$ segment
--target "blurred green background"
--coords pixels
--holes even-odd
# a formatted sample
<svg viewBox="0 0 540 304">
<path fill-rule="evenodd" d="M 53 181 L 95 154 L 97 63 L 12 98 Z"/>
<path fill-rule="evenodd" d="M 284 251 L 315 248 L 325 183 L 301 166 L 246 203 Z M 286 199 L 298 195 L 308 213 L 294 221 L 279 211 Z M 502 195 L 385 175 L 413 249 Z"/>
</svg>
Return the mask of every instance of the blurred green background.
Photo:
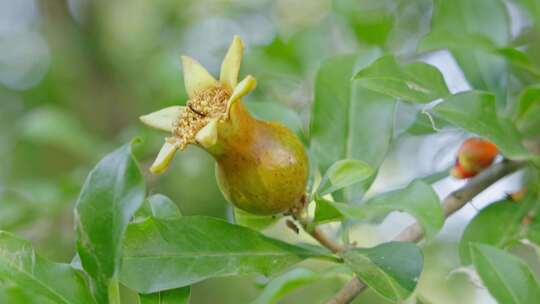
<svg viewBox="0 0 540 304">
<path fill-rule="evenodd" d="M 234 34 L 241 35 L 247 47 L 241 74 L 253 74 L 259 81 L 257 91 L 246 99 L 257 116 L 282 119 L 306 141 L 313 90 L 313 77 L 320 62 L 333 55 L 358 51 L 363 47 L 375 45 L 404 58 L 424 60 L 439 67 L 453 92 L 470 88 L 448 52 L 425 55 L 415 53 L 417 41 L 430 30 L 432 0 L 245 0 L 118 0 L 114 1 L 82 0 L 0 0 L 0 229 L 12 231 L 30 240 L 41 254 L 55 261 L 69 262 L 74 254 L 74 235 L 72 209 L 86 174 L 103 155 L 136 136 L 143 139 L 136 152 L 143 167 L 150 193 L 164 193 L 175 201 L 185 215 L 202 214 L 231 219 L 231 210 L 216 187 L 212 158 L 193 146 L 177 156 L 171 169 L 160 177 L 151 176 L 146 170 L 159 149 L 165 135 L 146 128 L 138 120 L 138 116 L 170 105 L 186 103 L 179 57 L 186 54 L 199 60 L 216 75 L 220 62 Z M 456 243 L 465 224 L 482 205 L 516 188 L 519 177 L 514 177 L 484 194 L 450 220 L 438 239 L 426 248 L 426 270 L 421 280 L 419 292 L 437 303 L 495 303 L 485 290 L 476 288 L 464 271 L 454 271 L 459 265 Z M 420 136 L 398 136 L 377 180 L 374 192 L 402 185 L 414 177 L 446 168 L 451 164 L 457 143 L 467 135 L 460 132 L 445 132 L 436 135 Z M 192 303 L 247 303 L 258 295 L 264 279 L 256 276 L 215 279 L 198 284 L 193 288 Z M 534 30 L 529 16 L 539 12 L 529 11 L 518 2 L 508 0 L 505 4 L 512 22 L 512 39 L 533 41 L 528 51 L 536 64 L 540 64 L 540 35 Z M 304 287 L 286 297 L 283 303 L 322 303 L 340 289 L 346 278 L 332 278 Z M 355 227 L 354 239 L 361 245 L 373 245 L 381 239 L 388 239 L 412 219 L 407 215 L 389 217 L 380 227 L 361 225 Z M 288 241 L 297 237 L 279 223 L 267 233 Z M 404 104 L 400 108 L 400 119 L 405 127 L 417 113 Z M 447 179 L 435 185 L 442 196 L 461 183 Z M 368 291 L 354 303 L 385 303 L 378 297 Z M 309 261 L 303 265 L 316 270 L 329 266 Z"/>
</svg>

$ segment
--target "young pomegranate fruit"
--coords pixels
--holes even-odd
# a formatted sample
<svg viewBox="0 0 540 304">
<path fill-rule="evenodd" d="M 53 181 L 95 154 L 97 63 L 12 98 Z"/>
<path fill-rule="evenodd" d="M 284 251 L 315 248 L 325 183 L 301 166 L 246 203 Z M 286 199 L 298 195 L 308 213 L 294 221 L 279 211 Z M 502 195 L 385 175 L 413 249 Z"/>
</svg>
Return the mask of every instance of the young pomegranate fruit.
<svg viewBox="0 0 540 304">
<path fill-rule="evenodd" d="M 497 147 L 489 141 L 478 138 L 468 138 L 462 145 L 458 151 L 455 165 L 451 171 L 451 175 L 459 179 L 463 179 L 473 177 L 493 163 L 498 153 Z"/>
<path fill-rule="evenodd" d="M 293 132 L 279 123 L 258 120 L 251 116 L 241 99 L 256 87 L 256 79 L 249 74 L 241 82 L 237 83 L 243 52 L 243 42 L 236 35 L 222 63 L 219 81 L 215 79 L 194 59 L 184 56 L 182 58 L 185 87 L 189 98 L 185 107 L 173 106 L 140 117 L 142 122 L 152 127 L 173 133 L 166 140 L 150 170 L 154 175 L 165 171 L 177 150 L 184 150 L 188 144 L 198 145 L 211 154 L 217 163 L 216 173 L 219 186 L 226 199 L 240 209 L 254 214 L 267 215 L 285 212 L 301 203 L 304 194 L 308 176 L 308 159 L 303 145 Z"/>
</svg>

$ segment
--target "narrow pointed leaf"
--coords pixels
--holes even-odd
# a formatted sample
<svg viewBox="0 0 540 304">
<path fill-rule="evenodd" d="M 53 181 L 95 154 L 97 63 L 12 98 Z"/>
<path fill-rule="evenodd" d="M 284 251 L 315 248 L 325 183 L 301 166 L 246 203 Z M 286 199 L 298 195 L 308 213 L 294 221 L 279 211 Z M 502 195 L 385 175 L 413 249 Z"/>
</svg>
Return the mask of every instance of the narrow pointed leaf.
<svg viewBox="0 0 540 304">
<path fill-rule="evenodd" d="M 473 264 L 483 282 L 491 294 L 499 303 L 512 304 L 523 304 L 536 303 L 540 297 L 540 285 L 526 263 L 517 257 L 507 252 L 488 245 L 478 244 L 472 244 L 470 247 Z"/>
<path fill-rule="evenodd" d="M 107 288 L 110 279 L 116 276 L 120 268 L 122 240 L 129 221 L 144 201 L 145 189 L 143 178 L 131 150 L 131 144 L 126 144 L 101 160 L 88 176 L 76 204 L 75 213 L 77 239 L 77 250 L 83 267 L 94 280 L 99 301 L 106 301 L 107 295 Z"/>
</svg>

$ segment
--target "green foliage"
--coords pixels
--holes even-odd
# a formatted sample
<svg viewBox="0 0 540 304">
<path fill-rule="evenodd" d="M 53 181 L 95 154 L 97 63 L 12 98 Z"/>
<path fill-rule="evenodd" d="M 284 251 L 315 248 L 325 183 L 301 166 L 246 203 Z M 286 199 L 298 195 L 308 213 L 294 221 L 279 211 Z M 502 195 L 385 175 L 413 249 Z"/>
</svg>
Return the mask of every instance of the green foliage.
<svg viewBox="0 0 540 304">
<path fill-rule="evenodd" d="M 351 80 L 358 70 L 366 66 L 374 60 L 381 53 L 376 49 L 367 49 L 356 55 L 347 55 L 334 57 L 324 62 L 318 71 L 315 82 L 315 99 L 313 104 L 310 130 L 311 148 L 314 156 L 322 172 L 326 171 L 337 159 L 352 159 L 362 161 L 376 169 L 380 166 L 390 146 L 390 141 L 392 137 L 395 100 L 387 96 L 363 88 L 355 81 Z M 369 181 L 362 187 L 357 187 L 356 191 L 369 188 Z"/>
<path fill-rule="evenodd" d="M 84 273 L 73 268 L 67 264 L 53 263 L 37 255 L 29 242 L 22 240 L 7 232 L 0 231 L 0 276 L 2 284 L 10 283 L 19 286 L 24 287 L 24 294 L 11 292 L 5 296 L 10 298 L 15 296 L 19 299 L 24 299 L 30 297 L 41 296 L 55 303 L 70 304 L 80 304 L 97 303 L 91 293 Z M 28 297 L 26 293 L 30 294 Z"/>
<path fill-rule="evenodd" d="M 505 249 L 521 240 L 528 237 L 528 226 L 523 224 L 528 214 L 537 202 L 530 195 L 522 201 L 505 200 L 494 203 L 481 210 L 468 225 L 462 236 L 460 243 L 460 253 L 461 259 L 464 264 L 470 264 L 471 260 L 469 247 L 471 243 L 477 243 L 488 244 L 495 247 Z"/>
<path fill-rule="evenodd" d="M 515 119 L 517 127 L 522 133 L 526 137 L 532 137 L 536 136 L 540 134 L 540 119 L 537 118 L 540 117 L 540 85 L 534 85 L 528 87 L 524 89 L 519 98 L 517 102 L 517 109 Z"/>
<path fill-rule="evenodd" d="M 84 268 L 95 282 L 96 294 L 99 301 L 104 302 L 107 298 L 107 290 L 117 276 L 120 268 L 122 241 L 124 233 L 131 218 L 144 201 L 145 193 L 144 181 L 137 164 L 131 152 L 131 144 L 127 144 L 105 157 L 90 173 L 83 187 L 75 208 L 76 229 L 78 238 L 77 245 L 77 250 Z"/>
<path fill-rule="evenodd" d="M 54 145 L 78 156 L 84 159 L 95 160 L 97 155 L 101 154 L 103 150 L 103 145 L 95 136 L 84 129 L 82 125 L 67 113 L 53 107 L 42 107 L 34 110 L 26 114 L 20 122 L 19 129 L 23 138 L 41 144 L 50 145 Z"/>
<path fill-rule="evenodd" d="M 363 204 L 359 206 L 333 202 L 322 199 L 317 200 L 318 207 L 326 211 L 319 211 L 316 215 L 316 221 L 318 215 L 323 221 L 328 219 L 331 215 L 340 214 L 348 218 L 359 220 L 370 220 L 379 219 L 394 211 L 404 211 L 414 216 L 423 227 L 426 237 L 429 239 L 435 236 L 437 232 L 441 229 L 444 222 L 444 217 L 438 196 L 429 185 L 424 182 L 418 180 L 403 189 L 392 191 L 373 197 Z"/>
<path fill-rule="evenodd" d="M 470 248 L 473 263 L 482 280 L 495 299 L 500 303 L 518 304 L 523 303 L 534 303 L 540 296 L 540 285 L 526 263 L 520 259 L 504 251 L 488 245 L 478 244 L 471 244 Z"/>
<path fill-rule="evenodd" d="M 237 208 L 233 208 L 235 223 L 242 226 L 256 230 L 261 230 L 269 227 L 276 223 L 276 222 L 282 217 L 278 215 L 268 216 L 254 215 Z"/>
<path fill-rule="evenodd" d="M 431 30 L 439 36 L 445 36 L 447 32 L 462 39 L 469 39 L 468 36 L 479 37 L 481 41 L 491 41 L 498 46 L 506 46 L 510 38 L 510 23 L 508 14 L 504 5 L 501 0 L 479 0 L 475 1 L 461 0 L 452 1 L 436 0 L 434 6 Z M 476 89 L 490 91 L 496 94 L 499 104 L 505 104 L 508 66 L 504 59 L 497 56 L 476 48 L 474 50 L 466 49 L 467 43 L 461 43 L 464 48 L 450 48 L 454 57 L 471 85 Z"/>
<path fill-rule="evenodd" d="M 495 142 L 504 158 L 527 162 L 527 172 L 537 171 L 539 158 L 527 150 L 540 134 L 540 2 L 533 0 L 431 0 L 231 1 L 209 5 L 208 0 L 182 1 L 161 0 L 138 1 L 128 6 L 111 1 L 86 1 L 88 5 L 64 4 L 12 13 L 21 17 L 20 24 L 0 34 L 0 221 L 0 245 L 0 303 L 18 304 L 35 303 L 205 303 L 304 303 L 311 293 L 316 300 L 332 298 L 319 289 L 321 280 L 333 294 L 355 275 L 374 292 L 359 301 L 369 303 L 415 301 L 419 303 L 440 302 L 432 295 L 450 293 L 451 302 L 471 284 L 463 281 L 457 290 L 446 277 L 454 262 L 455 245 L 445 237 L 432 242 L 446 220 L 440 200 L 431 185 L 448 176 L 449 168 L 435 173 L 434 167 L 447 167 L 454 157 L 456 137 L 467 133 Z M 186 149 L 166 174 L 158 177 L 143 174 L 163 136 L 141 128 L 136 117 L 159 108 L 187 102 L 178 65 L 179 50 L 191 55 L 201 52 L 201 61 L 215 72 L 214 57 L 224 53 L 224 39 L 232 31 L 246 39 L 245 60 L 240 76 L 256 75 L 259 87 L 244 102 L 257 119 L 279 122 L 294 131 L 308 147 L 311 169 L 305 209 L 272 216 L 257 216 L 226 205 L 214 179 L 212 159 L 196 149 Z M 498 303 L 536 303 L 540 297 L 537 260 L 522 254 L 514 244 L 526 244 L 539 251 L 540 229 L 537 176 L 524 175 L 518 183 L 532 192 L 522 200 L 503 199 L 486 206 L 468 224 L 458 245 L 461 262 L 473 265 L 491 295 Z M 393 211 L 409 213 L 421 226 L 428 243 L 425 251 L 411 243 L 383 242 L 391 237 L 380 236 L 386 227 L 373 227 Z M 127 144 L 102 159 L 88 175 L 75 206 L 76 194 L 87 172 L 104 152 L 136 136 L 144 137 L 143 145 Z M 421 158 L 416 145 L 431 145 L 441 166 Z M 268 282 L 255 297 L 250 288 L 253 277 L 263 275 Z M 325 243 L 305 244 L 320 239 L 319 231 L 338 245 L 339 251 Z M 39 47 L 41 42 L 47 58 L 37 66 Z M 75 254 L 72 264 L 54 263 L 43 257 L 69 260 Z M 389 191 L 404 180 L 414 180 L 407 187 Z M 458 92 L 462 76 L 471 90 Z M 40 65 L 48 66 L 44 75 L 32 75 Z M 446 49 L 459 68 L 438 51 Z M 3 9 L 20 5 L 0 4 L 0 16 L 5 17 Z M 430 268 L 423 274 L 423 254 Z M 29 82 L 24 86 L 11 85 L 10 81 Z M 355 244 L 381 244 L 369 249 Z M 415 292 L 420 277 L 427 281 Z M 441 182 L 441 192 L 453 190 Z M 31 241 L 21 240 L 11 232 L 22 235 Z M 232 212 L 234 224 L 221 219 L 230 217 Z M 324 259 L 323 266 L 310 258 Z"/>
<path fill-rule="evenodd" d="M 352 28 L 358 40 L 372 44 L 381 45 L 385 44 L 392 28 L 395 22 L 395 17 L 390 10 L 386 9 L 391 5 L 391 1 L 385 0 L 374 6 L 372 2 L 368 1 L 338 0 L 334 0 L 334 9 L 343 16 Z"/>
<path fill-rule="evenodd" d="M 373 173 L 373 169 L 368 165 L 361 161 L 355 160 L 341 160 L 334 163 L 326 172 L 321 182 L 317 191 L 318 195 L 322 196 L 360 182 L 370 177 Z"/>
<path fill-rule="evenodd" d="M 483 92 L 473 91 L 461 93 L 451 96 L 434 108 L 433 112 L 450 123 L 470 132 L 485 138 L 496 144 L 498 148 L 504 156 L 513 159 L 522 159 L 531 157 L 531 154 L 525 149 L 521 143 L 521 135 L 514 125 L 508 118 L 498 115 L 496 110 L 495 97 L 491 94 Z"/>
<path fill-rule="evenodd" d="M 164 195 L 160 194 L 154 194 L 146 199 L 142 206 L 136 213 L 136 217 L 140 217 L 144 218 L 148 217 L 152 217 L 160 219 L 172 219 L 177 218 L 181 216 L 181 212 L 173 201 L 169 198 Z"/>
<path fill-rule="evenodd" d="M 446 85 L 443 77 L 439 70 L 431 65 L 419 62 L 412 63 L 405 65 L 400 65 L 393 56 L 385 56 L 378 59 L 370 65 L 357 73 L 354 77 L 361 86 L 374 91 L 407 101 L 422 103 L 427 103 L 436 99 L 443 98 L 450 94 Z"/>
<path fill-rule="evenodd" d="M 358 276 L 364 282 L 382 296 L 394 302 L 402 301 L 408 298 L 415 289 L 423 267 L 423 257 L 421 251 L 416 245 L 410 243 L 390 242 L 371 248 L 361 248 L 349 250 L 341 254 L 345 261 Z"/>
<path fill-rule="evenodd" d="M 253 273 L 273 274 L 308 257 L 324 256 L 324 253 L 318 252 L 295 246 L 267 237 L 257 232 L 244 227 L 230 224 L 222 220 L 214 218 L 197 216 L 191 216 L 170 220 L 161 220 L 149 218 L 142 222 L 131 224 L 128 228 L 124 244 L 124 251 L 121 278 L 122 283 L 138 292 L 147 293 L 186 286 L 208 278 Z"/>
<path fill-rule="evenodd" d="M 274 278 L 268 283 L 260 294 L 251 304 L 268 304 L 277 303 L 287 294 L 303 286 L 316 282 L 345 274 L 344 269 L 328 269 L 323 272 L 317 272 L 304 268 L 298 267 Z"/>
</svg>

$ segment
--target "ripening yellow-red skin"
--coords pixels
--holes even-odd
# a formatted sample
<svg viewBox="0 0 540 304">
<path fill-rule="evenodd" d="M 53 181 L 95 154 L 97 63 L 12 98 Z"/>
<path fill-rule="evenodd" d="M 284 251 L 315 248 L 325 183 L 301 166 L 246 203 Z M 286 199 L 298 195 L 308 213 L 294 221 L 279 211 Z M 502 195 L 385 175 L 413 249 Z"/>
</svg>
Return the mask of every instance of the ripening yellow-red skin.
<svg viewBox="0 0 540 304">
<path fill-rule="evenodd" d="M 456 164 L 452 170 L 451 174 L 457 178 L 468 178 L 474 176 L 492 164 L 498 154 L 498 150 L 495 144 L 483 139 L 477 138 L 468 138 L 462 145 L 458 151 L 456 162 Z"/>
<path fill-rule="evenodd" d="M 301 202 L 305 193 L 309 169 L 308 158 L 302 143 L 292 131 L 278 123 L 258 120 L 251 116 L 240 100 L 232 105 L 229 118 L 218 123 L 218 139 L 216 145 L 207 149 L 213 156 L 217 162 L 216 173 L 219 186 L 227 200 L 239 208 L 252 214 L 265 215 L 271 215 L 285 212 Z"/>
</svg>

